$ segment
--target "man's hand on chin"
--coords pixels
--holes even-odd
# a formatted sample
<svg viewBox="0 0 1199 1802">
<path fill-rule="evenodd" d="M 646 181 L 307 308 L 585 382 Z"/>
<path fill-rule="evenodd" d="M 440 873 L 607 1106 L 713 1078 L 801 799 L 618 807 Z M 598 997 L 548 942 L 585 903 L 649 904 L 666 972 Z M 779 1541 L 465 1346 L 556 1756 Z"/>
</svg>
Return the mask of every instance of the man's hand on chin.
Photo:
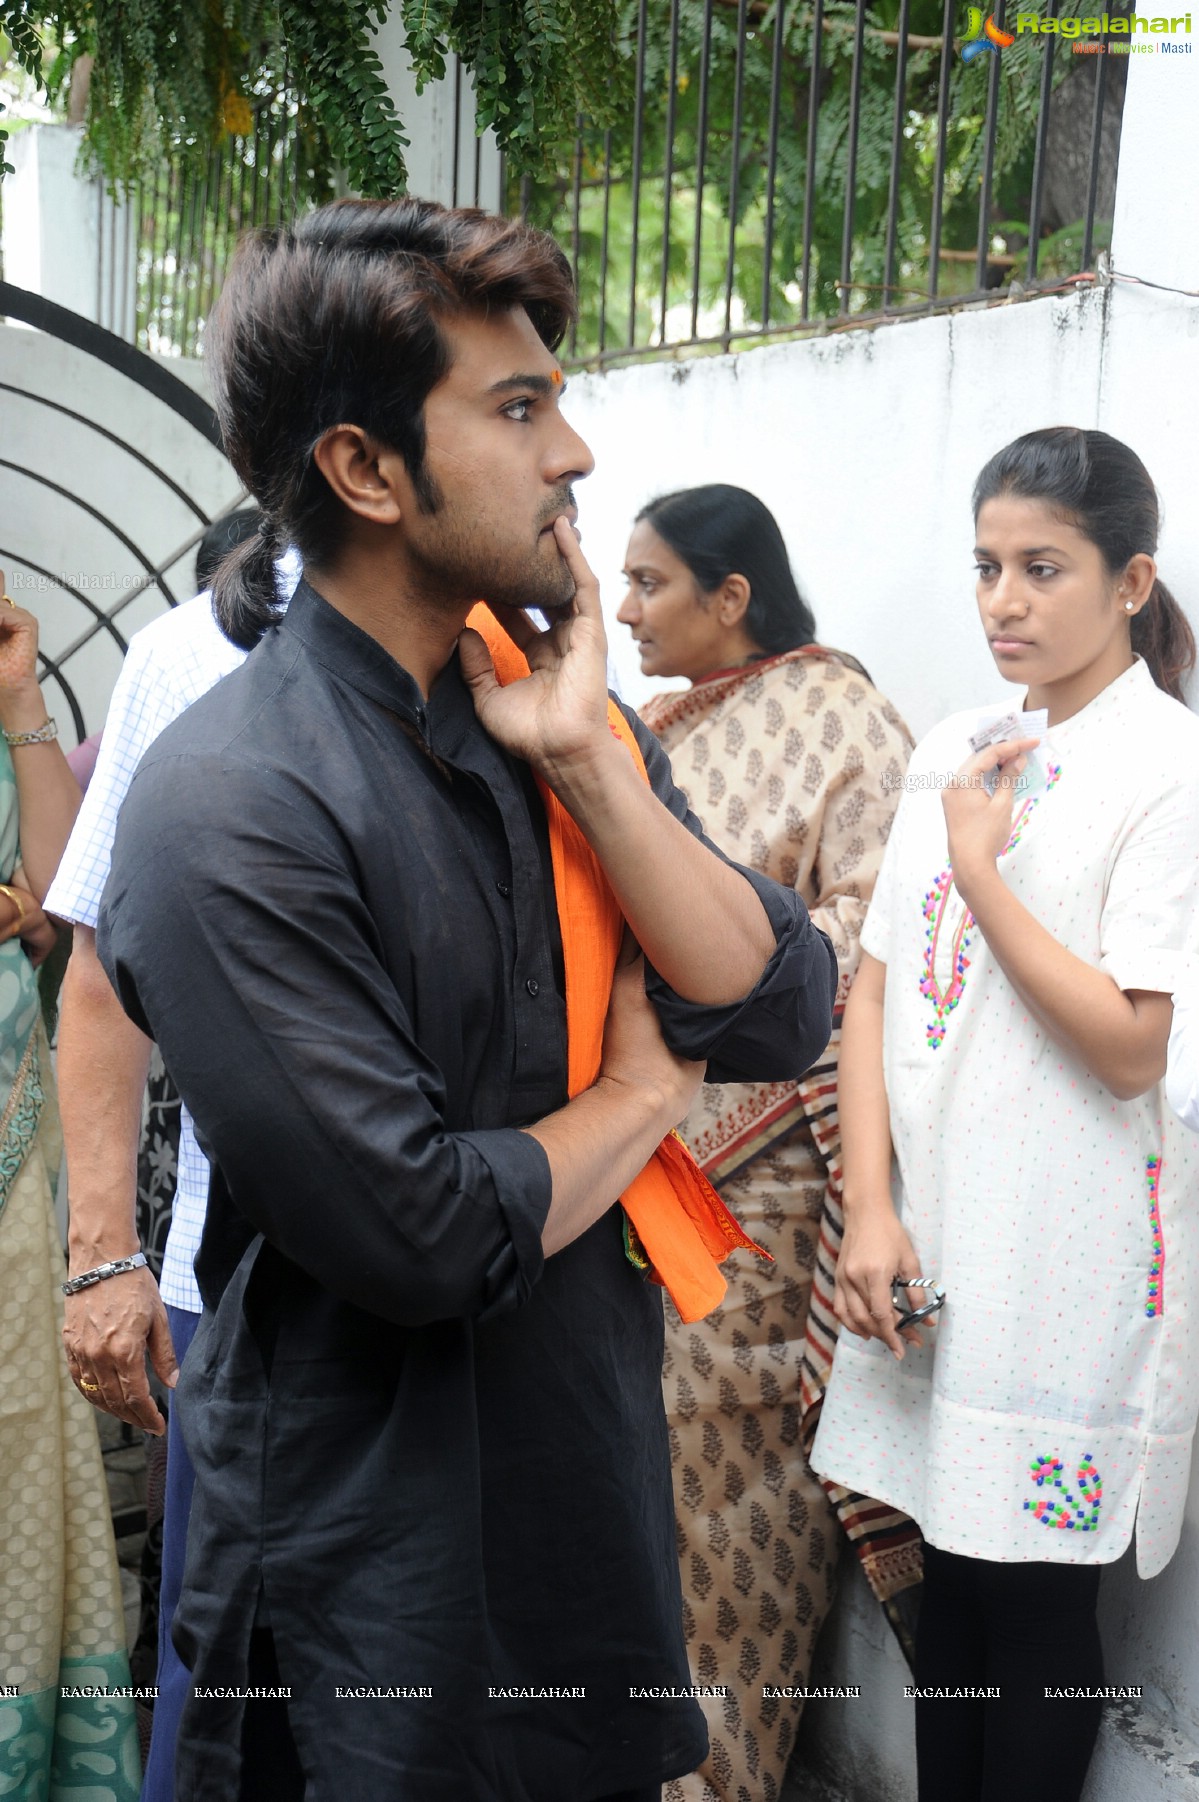
<svg viewBox="0 0 1199 1802">
<path fill-rule="evenodd" d="M 555 541 L 576 585 L 573 599 L 560 605 L 541 608 L 551 623 L 541 631 L 521 608 L 497 606 L 492 609 L 498 621 L 526 657 L 531 672 L 527 678 L 500 686 L 489 649 L 480 634 L 468 627 L 459 638 L 460 665 L 471 692 L 481 725 L 507 750 L 529 762 L 553 787 L 566 769 L 586 765 L 607 755 L 613 742 L 607 728 L 607 650 L 597 580 L 585 560 L 574 527 L 563 515 L 554 522 Z"/>
</svg>

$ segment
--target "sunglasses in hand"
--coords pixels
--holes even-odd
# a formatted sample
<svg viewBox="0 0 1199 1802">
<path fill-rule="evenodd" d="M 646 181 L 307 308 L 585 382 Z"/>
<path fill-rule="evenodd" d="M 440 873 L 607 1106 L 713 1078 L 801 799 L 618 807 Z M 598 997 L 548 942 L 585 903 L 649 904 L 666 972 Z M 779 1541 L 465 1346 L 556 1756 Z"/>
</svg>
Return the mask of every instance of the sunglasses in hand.
<svg viewBox="0 0 1199 1802">
<path fill-rule="evenodd" d="M 925 1277 L 906 1279 L 896 1277 L 892 1285 L 892 1300 L 899 1318 L 896 1324 L 899 1329 L 917 1324 L 934 1315 L 944 1306 L 946 1295 L 933 1278 Z M 897 1297 L 897 1291 L 932 1291 L 932 1299 L 913 1309 L 909 1307 L 907 1296 Z"/>
</svg>

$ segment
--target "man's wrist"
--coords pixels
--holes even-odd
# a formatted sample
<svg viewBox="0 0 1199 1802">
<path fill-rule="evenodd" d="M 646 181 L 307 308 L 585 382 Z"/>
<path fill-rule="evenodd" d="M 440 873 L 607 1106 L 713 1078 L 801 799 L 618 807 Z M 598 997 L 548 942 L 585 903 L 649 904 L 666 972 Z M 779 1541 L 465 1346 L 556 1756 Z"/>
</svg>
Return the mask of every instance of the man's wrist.
<svg viewBox="0 0 1199 1802">
<path fill-rule="evenodd" d="M 603 806 L 615 782 L 619 782 L 625 771 L 635 774 L 633 763 L 623 752 L 619 743 L 605 725 L 603 731 L 568 754 L 533 760 L 533 767 L 573 817 Z"/>
<path fill-rule="evenodd" d="M 95 1286 L 102 1282 L 148 1268 L 148 1259 L 141 1249 L 121 1259 L 107 1260 L 82 1272 L 69 1275 L 68 1280 L 59 1285 L 64 1295 L 70 1296 Z"/>
<path fill-rule="evenodd" d="M 131 1242 L 124 1241 L 87 1252 L 71 1253 L 68 1259 L 68 1276 L 73 1278 L 95 1268 L 132 1257 L 141 1249 L 135 1237 Z"/>
<path fill-rule="evenodd" d="M 68 1258 L 69 1272 L 72 1276 L 104 1263 L 129 1257 L 141 1249 L 134 1213 L 130 1210 L 128 1221 L 89 1225 L 77 1225 L 72 1217 L 68 1232 Z M 71 1217 L 78 1204 L 69 1200 L 68 1209 Z"/>
<path fill-rule="evenodd" d="M 619 1075 L 601 1071 L 592 1087 L 592 1092 L 615 1101 L 626 1115 L 635 1112 L 642 1117 L 638 1123 L 659 1130 L 659 1137 L 665 1137 L 686 1113 L 685 1091 L 679 1086 L 658 1080 L 652 1082 L 639 1078 L 625 1079 Z"/>
</svg>

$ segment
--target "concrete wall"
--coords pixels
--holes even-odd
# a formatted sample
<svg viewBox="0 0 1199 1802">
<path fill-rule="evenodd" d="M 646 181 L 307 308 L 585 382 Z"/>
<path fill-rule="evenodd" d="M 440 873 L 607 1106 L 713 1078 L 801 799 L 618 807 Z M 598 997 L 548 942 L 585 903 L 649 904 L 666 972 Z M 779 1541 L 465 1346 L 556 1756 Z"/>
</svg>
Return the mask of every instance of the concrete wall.
<svg viewBox="0 0 1199 1802">
<path fill-rule="evenodd" d="M 858 654 L 919 734 L 969 697 L 985 698 L 1001 689 L 975 611 L 970 494 L 975 475 L 990 453 L 1021 431 L 1052 423 L 1097 424 L 1109 293 L 1090 292 L 750 351 L 739 356 L 652 365 L 572 380 L 565 405 L 597 456 L 597 474 L 579 491 L 584 547 L 601 577 L 606 602 L 615 610 L 629 524 L 639 504 L 662 490 L 710 480 L 737 483 L 758 492 L 780 520 L 801 586 L 814 607 L 821 638 Z M 634 701 L 648 694 L 624 628 L 611 624 L 610 635 L 623 690 Z M 1191 550 L 1189 585 L 1199 604 L 1199 548 Z M 1165 566 L 1185 591 L 1188 571 L 1167 559 Z M 1144 421 L 1138 443 L 1154 466 Z"/>
<path fill-rule="evenodd" d="M 98 179 L 81 177 L 77 167 L 82 128 L 58 123 L 33 125 L 12 137 L 8 148 L 14 172 L 5 180 L 2 228 L 4 280 L 51 299 L 131 340 L 135 319 L 136 207 L 115 202 Z"/>
</svg>

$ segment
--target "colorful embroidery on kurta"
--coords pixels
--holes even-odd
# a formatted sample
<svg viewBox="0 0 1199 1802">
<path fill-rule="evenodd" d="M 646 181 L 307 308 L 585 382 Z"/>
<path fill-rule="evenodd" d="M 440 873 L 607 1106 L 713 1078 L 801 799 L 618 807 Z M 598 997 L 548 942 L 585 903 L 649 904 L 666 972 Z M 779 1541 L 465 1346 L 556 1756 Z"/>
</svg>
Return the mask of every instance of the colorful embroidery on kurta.
<svg viewBox="0 0 1199 1802">
<path fill-rule="evenodd" d="M 1097 1529 L 1100 1505 L 1102 1500 L 1102 1482 L 1091 1456 L 1088 1452 L 1077 1469 L 1078 1493 L 1082 1503 L 1066 1489 L 1062 1479 L 1064 1466 L 1059 1459 L 1043 1455 L 1037 1457 L 1030 1465 L 1030 1474 L 1038 1488 L 1044 1488 L 1047 1483 L 1062 1494 L 1061 1501 L 1046 1495 L 1034 1502 L 1025 1501 L 1023 1507 L 1045 1526 L 1065 1530 L 1091 1531 Z"/>
<path fill-rule="evenodd" d="M 1147 1300 L 1145 1312 L 1149 1318 L 1156 1318 L 1164 1313 L 1164 1278 L 1165 1256 L 1158 1193 L 1162 1159 L 1154 1157 L 1148 1160 L 1146 1166 L 1149 1194 L 1152 1241 L 1152 1258 L 1150 1267 Z"/>
<path fill-rule="evenodd" d="M 923 914 L 927 923 L 923 973 L 919 982 L 920 992 L 932 1003 L 934 1016 L 925 1029 L 930 1048 L 938 1048 L 945 1039 L 948 1017 L 960 1001 L 971 960 L 967 955 L 975 922 L 969 908 L 963 908 L 962 918 L 955 931 L 951 954 L 951 975 L 947 987 L 942 991 L 936 977 L 937 950 L 953 880 L 952 866 L 947 866 L 936 878 L 923 903 Z M 1045 789 L 1022 804 L 1013 823 L 1012 831 L 998 856 L 1003 857 L 1018 843 L 1028 819 L 1044 795 L 1056 785 L 1061 773 L 1061 764 L 1050 763 Z"/>
</svg>

